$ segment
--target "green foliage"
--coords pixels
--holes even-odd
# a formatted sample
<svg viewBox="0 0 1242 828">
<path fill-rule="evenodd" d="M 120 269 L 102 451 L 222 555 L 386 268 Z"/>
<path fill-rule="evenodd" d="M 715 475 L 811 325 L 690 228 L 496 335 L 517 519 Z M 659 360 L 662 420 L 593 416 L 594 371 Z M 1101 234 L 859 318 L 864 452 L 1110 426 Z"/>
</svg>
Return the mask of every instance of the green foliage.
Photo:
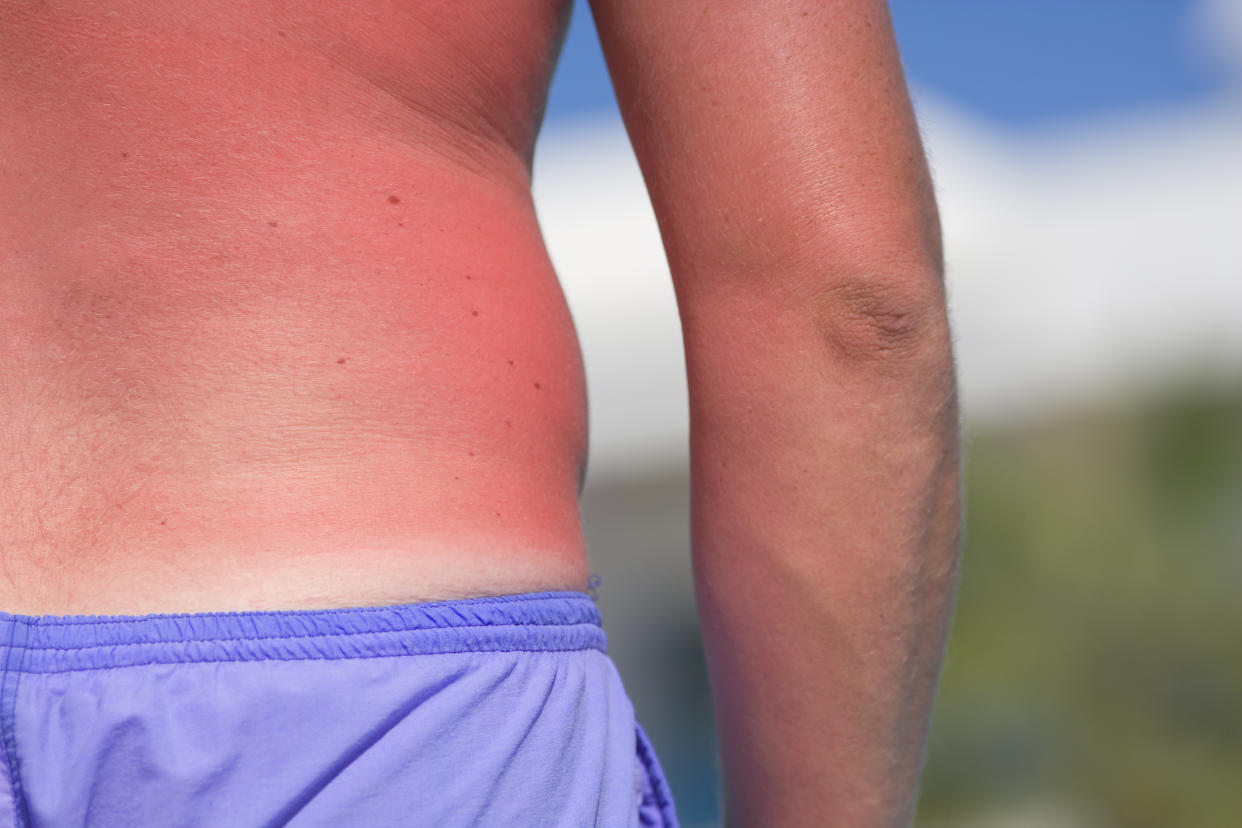
<svg viewBox="0 0 1242 828">
<path fill-rule="evenodd" d="M 936 707 L 924 779 L 919 825 L 993 825 L 979 816 L 1008 802 L 1067 801 L 1083 815 L 1076 824 L 1144 828 L 1237 826 L 1242 812 L 1242 391 L 1222 393 L 1199 389 L 1005 431 L 969 433 L 967 445 L 967 523 L 961 586 Z"/>
</svg>

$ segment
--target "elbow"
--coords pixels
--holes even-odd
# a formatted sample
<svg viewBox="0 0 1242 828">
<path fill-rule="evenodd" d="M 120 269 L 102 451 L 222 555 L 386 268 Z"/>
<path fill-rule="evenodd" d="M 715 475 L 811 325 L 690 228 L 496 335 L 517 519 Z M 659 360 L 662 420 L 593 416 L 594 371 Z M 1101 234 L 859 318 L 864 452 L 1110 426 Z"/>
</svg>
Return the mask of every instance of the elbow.
<svg viewBox="0 0 1242 828">
<path fill-rule="evenodd" d="M 805 303 L 815 326 L 818 337 L 831 360 L 853 369 L 879 369 L 886 373 L 907 367 L 926 369 L 929 363 L 951 362 L 951 345 L 943 281 L 936 271 L 911 275 L 864 275 L 824 279 L 808 289 Z"/>
</svg>

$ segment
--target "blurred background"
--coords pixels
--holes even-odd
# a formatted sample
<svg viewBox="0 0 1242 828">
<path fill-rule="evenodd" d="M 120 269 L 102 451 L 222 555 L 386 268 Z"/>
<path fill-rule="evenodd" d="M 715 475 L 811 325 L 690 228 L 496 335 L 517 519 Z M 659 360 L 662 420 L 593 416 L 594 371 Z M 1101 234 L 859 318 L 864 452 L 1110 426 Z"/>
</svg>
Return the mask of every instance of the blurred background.
<svg viewBox="0 0 1242 828">
<path fill-rule="evenodd" d="M 947 251 L 949 297 L 966 430 L 967 524 L 961 587 L 934 716 L 917 826 L 1075 827 L 1242 826 L 1242 150 L 1242 0 L 893 0 L 892 11 L 940 199 Z M 709 699 L 694 610 L 689 563 L 688 417 L 682 349 L 674 296 L 654 218 L 612 94 L 588 7 L 577 1 L 536 157 L 534 191 L 545 236 L 573 312 L 586 359 L 591 406 L 591 463 L 581 508 L 611 651 L 670 777 L 681 816 L 688 826 L 718 825 L 720 791 Z"/>
</svg>

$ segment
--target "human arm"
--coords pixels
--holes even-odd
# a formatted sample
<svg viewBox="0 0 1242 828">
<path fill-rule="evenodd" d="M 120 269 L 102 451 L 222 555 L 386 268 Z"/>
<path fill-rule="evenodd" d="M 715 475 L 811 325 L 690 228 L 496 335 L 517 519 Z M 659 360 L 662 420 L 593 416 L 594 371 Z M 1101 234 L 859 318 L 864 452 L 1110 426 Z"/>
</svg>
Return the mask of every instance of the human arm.
<svg viewBox="0 0 1242 828">
<path fill-rule="evenodd" d="M 684 337 L 691 412 L 692 538 L 695 586 L 723 762 L 728 826 L 887 826 L 908 824 L 913 816 L 929 719 L 956 583 L 961 518 L 959 418 L 935 203 L 884 0 L 762 3 L 710 0 L 591 0 L 621 109 L 656 211 L 673 278 Z"/>
</svg>

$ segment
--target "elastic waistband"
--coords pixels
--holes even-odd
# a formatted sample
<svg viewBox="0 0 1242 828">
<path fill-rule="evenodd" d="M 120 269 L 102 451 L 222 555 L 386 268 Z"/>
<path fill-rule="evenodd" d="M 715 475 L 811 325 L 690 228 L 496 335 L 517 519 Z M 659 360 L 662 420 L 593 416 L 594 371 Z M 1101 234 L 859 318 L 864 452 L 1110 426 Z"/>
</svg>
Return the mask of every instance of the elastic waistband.
<svg viewBox="0 0 1242 828">
<path fill-rule="evenodd" d="M 0 612 L 0 667 L 31 673 L 48 673 L 160 663 L 360 658 L 461 652 L 598 650 L 606 652 L 607 642 L 594 601 L 582 592 L 560 591 L 531 593 L 379 607 L 337 609 L 140 615 L 23 616 Z"/>
</svg>

